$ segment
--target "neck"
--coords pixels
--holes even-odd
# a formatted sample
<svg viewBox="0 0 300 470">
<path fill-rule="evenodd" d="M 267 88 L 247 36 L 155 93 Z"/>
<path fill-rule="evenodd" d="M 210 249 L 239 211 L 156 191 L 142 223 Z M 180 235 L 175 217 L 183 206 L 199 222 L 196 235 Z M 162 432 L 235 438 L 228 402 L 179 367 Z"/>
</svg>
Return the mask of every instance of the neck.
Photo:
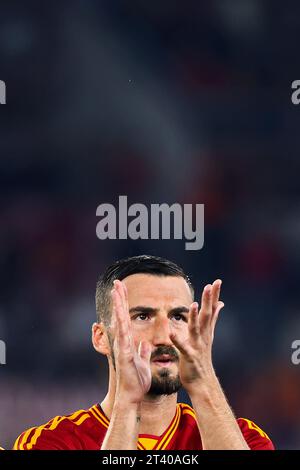
<svg viewBox="0 0 300 470">
<path fill-rule="evenodd" d="M 157 395 L 159 396 L 145 395 L 145 396 L 141 404 L 141 419 L 139 431 L 139 434 L 150 434 L 160 436 L 166 429 L 168 427 L 174 416 L 176 411 L 177 397 L 177 393 L 170 395 Z M 108 392 L 101 404 L 103 410 L 108 419 L 111 419 L 115 398 L 115 374 L 111 367 L 109 367 L 109 385 Z"/>
<path fill-rule="evenodd" d="M 141 405 L 141 423 L 139 433 L 142 434 L 151 434 L 159 436 L 164 432 L 169 425 L 173 418 L 175 414 L 177 401 L 177 393 L 171 395 L 151 396 L 145 396 L 143 401 Z"/>
</svg>

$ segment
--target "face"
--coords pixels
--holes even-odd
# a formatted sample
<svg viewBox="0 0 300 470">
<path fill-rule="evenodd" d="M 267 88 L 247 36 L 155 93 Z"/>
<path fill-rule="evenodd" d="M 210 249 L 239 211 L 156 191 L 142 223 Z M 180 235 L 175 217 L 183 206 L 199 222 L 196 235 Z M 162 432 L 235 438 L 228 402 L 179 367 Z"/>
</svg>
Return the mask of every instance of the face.
<svg viewBox="0 0 300 470">
<path fill-rule="evenodd" d="M 181 385 L 178 372 L 179 358 L 178 352 L 170 339 L 170 333 L 175 330 L 180 339 L 186 338 L 188 334 L 188 327 L 187 323 L 189 307 L 193 301 L 190 289 L 185 280 L 181 277 L 159 276 L 144 274 L 135 274 L 127 277 L 123 280 L 128 290 L 129 309 L 133 339 L 136 349 L 141 340 L 147 340 L 152 346 L 151 364 L 152 378 L 152 383 L 149 395 L 169 394 L 177 392 Z"/>
</svg>

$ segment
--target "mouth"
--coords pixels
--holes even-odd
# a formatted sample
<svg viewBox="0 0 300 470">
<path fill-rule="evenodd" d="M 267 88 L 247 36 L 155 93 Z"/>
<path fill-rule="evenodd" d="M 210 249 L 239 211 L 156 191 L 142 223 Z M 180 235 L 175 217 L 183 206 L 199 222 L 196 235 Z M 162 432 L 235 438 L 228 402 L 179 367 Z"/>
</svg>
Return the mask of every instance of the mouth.
<svg viewBox="0 0 300 470">
<path fill-rule="evenodd" d="M 159 356 L 152 361 L 154 364 L 160 367 L 169 367 L 174 363 L 176 362 L 175 358 L 169 355 L 163 355 Z"/>
</svg>

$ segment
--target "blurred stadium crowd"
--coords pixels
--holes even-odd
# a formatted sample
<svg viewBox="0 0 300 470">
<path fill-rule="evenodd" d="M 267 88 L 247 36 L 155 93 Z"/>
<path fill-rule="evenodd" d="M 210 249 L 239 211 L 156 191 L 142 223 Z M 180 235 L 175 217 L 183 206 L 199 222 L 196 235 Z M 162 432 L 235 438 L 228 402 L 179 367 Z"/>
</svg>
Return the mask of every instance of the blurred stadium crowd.
<svg viewBox="0 0 300 470">
<path fill-rule="evenodd" d="M 94 297 L 96 279 L 106 265 L 121 257 L 145 253 L 171 258 L 190 273 L 198 296 L 205 283 L 222 277 L 224 307 L 215 338 L 215 367 L 236 415 L 251 418 L 271 436 L 277 448 L 300 448 L 300 415 L 298 403 L 300 388 L 300 368 L 291 364 L 291 342 L 300 338 L 299 296 L 300 266 L 299 110 L 290 103 L 290 83 L 298 77 L 295 61 L 300 22 L 300 4 L 288 9 L 284 2 L 261 0 L 228 0 L 205 2 L 161 2 L 77 0 L 62 0 L 58 2 L 2 2 L 0 21 L 0 78 L 7 83 L 7 105 L 1 108 L 0 143 L 0 338 L 7 344 L 7 364 L 0 366 L 0 443 L 9 448 L 20 432 L 53 416 L 89 406 L 103 397 L 107 381 L 106 363 L 91 349 L 90 332 L 95 316 Z M 96 207 L 103 202 L 117 203 L 118 195 L 127 195 L 130 203 L 205 203 L 205 246 L 200 252 L 187 252 L 182 241 L 99 241 L 96 237 Z"/>
</svg>

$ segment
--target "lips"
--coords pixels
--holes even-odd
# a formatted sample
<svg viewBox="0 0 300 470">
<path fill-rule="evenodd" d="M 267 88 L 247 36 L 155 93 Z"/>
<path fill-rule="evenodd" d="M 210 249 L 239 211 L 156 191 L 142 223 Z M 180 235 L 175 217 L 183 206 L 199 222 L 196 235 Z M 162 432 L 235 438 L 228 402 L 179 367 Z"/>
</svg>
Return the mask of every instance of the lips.
<svg viewBox="0 0 300 470">
<path fill-rule="evenodd" d="M 164 355 L 160 355 L 154 358 L 156 359 L 152 360 L 155 362 L 162 362 L 173 361 L 174 359 L 173 357 L 167 354 L 162 354 Z"/>
<path fill-rule="evenodd" d="M 153 361 L 155 364 L 162 366 L 167 366 L 175 362 L 175 358 L 170 355 L 161 355 L 156 357 L 155 358 Z"/>
</svg>

